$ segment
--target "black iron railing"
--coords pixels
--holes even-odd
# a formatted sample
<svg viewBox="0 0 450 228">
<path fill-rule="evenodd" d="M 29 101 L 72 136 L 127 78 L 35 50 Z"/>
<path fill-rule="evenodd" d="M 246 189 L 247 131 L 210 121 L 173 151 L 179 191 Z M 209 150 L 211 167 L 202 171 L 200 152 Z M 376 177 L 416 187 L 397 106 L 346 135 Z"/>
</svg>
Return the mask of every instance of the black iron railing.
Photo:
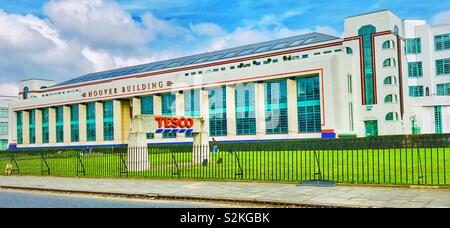
<svg viewBox="0 0 450 228">
<path fill-rule="evenodd" d="M 111 147 L 105 148 L 92 148 L 88 150 L 74 149 L 15 150 L 0 151 L 0 166 L 5 167 L 8 163 L 14 166 L 13 175 L 89 176 L 94 177 L 178 178 L 193 179 L 298 182 L 309 180 L 331 180 L 344 183 L 412 185 L 437 185 L 448 186 L 450 182 L 450 134 L 435 135 L 394 136 L 352 139 L 323 139 L 249 143 L 221 143 L 217 155 L 212 152 L 209 145 L 154 145 L 144 148 Z"/>
</svg>

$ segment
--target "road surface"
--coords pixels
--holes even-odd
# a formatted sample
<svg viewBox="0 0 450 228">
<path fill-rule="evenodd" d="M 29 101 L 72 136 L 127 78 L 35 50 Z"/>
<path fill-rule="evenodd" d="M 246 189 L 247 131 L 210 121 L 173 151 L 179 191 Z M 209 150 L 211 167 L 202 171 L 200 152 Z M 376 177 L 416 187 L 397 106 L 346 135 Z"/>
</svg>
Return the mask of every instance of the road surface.
<svg viewBox="0 0 450 228">
<path fill-rule="evenodd" d="M 124 199 L 120 198 L 110 198 L 90 196 L 72 195 L 57 194 L 34 192 L 0 190 L 0 208 L 217 208 L 232 207 L 229 205 L 183 201 L 174 201 L 152 200 Z"/>
</svg>

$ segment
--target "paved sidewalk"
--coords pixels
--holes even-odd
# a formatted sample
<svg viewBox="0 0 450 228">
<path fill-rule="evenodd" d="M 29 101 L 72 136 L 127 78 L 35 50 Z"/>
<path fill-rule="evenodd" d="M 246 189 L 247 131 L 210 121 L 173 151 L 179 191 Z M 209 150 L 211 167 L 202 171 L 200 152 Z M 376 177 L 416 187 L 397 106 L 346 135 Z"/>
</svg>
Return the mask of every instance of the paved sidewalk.
<svg viewBox="0 0 450 228">
<path fill-rule="evenodd" d="M 205 199 L 231 200 L 261 202 L 269 202 L 316 206 L 347 207 L 399 207 L 403 208 L 414 207 L 450 207 L 450 190 L 438 189 L 379 187 L 343 186 L 331 187 L 300 187 L 293 184 L 286 184 L 227 182 L 203 182 L 166 180 L 104 179 L 61 178 L 51 177 L 8 177 L 0 176 L 0 187 L 12 187 L 31 188 L 45 190 L 55 190 L 100 193 L 125 194 L 130 194 L 146 196 L 153 195 L 165 197 L 181 197 Z"/>
</svg>

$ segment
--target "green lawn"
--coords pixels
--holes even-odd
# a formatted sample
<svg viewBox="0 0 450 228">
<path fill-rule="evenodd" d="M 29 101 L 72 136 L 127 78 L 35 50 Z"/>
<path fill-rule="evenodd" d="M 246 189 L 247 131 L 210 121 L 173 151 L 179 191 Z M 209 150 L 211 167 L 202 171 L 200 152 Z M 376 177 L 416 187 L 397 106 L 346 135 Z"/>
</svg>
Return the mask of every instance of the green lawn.
<svg viewBox="0 0 450 228">
<path fill-rule="evenodd" d="M 269 151 L 243 151 L 232 153 L 222 152 L 215 156 L 210 155 L 210 160 L 207 165 L 194 164 L 191 151 L 187 149 L 172 154 L 170 150 L 155 149 L 149 150 L 149 161 L 150 169 L 139 172 L 128 172 L 128 177 L 173 178 L 205 179 L 214 180 L 242 180 L 296 182 L 314 179 L 334 180 L 341 183 L 403 184 L 450 185 L 450 148 L 446 149 L 399 149 L 319 151 Z M 125 167 L 127 160 L 126 154 L 105 153 L 99 152 L 81 154 L 77 156 L 78 152 L 68 151 L 69 152 L 47 154 L 44 161 L 40 155 L 32 154 L 19 154 L 15 157 L 22 175 L 47 175 L 47 166 L 50 167 L 50 175 L 57 176 L 121 177 L 126 176 Z M 0 155 L 0 166 L 4 167 L 10 160 L 9 156 Z M 224 159 L 220 165 L 216 161 L 220 158 Z"/>
</svg>

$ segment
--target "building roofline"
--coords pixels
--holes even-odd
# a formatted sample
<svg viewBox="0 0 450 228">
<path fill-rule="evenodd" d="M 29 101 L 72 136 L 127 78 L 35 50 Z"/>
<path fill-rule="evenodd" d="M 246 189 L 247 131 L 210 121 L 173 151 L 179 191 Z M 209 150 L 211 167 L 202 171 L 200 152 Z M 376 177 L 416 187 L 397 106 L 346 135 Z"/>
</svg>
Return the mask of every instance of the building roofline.
<svg viewBox="0 0 450 228">
<path fill-rule="evenodd" d="M 433 28 L 435 27 L 450 26 L 450 23 L 442 23 L 444 24 L 440 24 L 428 25 Z"/>
<path fill-rule="evenodd" d="M 19 81 L 21 82 L 30 81 L 34 80 L 41 81 L 56 82 L 53 80 L 46 79 L 34 78 L 28 78 L 30 79 L 26 79 Z"/>
<path fill-rule="evenodd" d="M 212 62 L 227 59 L 232 59 L 238 57 L 242 57 L 270 52 L 284 49 L 304 46 L 341 39 L 342 38 L 316 32 L 309 33 L 285 38 L 272 40 L 225 49 L 206 53 L 198 54 L 176 58 L 149 63 L 126 67 L 97 72 L 92 73 L 70 79 L 60 83 L 51 86 L 48 88 L 56 88 L 71 85 L 85 83 L 102 79 L 107 79 L 140 73 L 144 73 L 157 71 L 165 69 L 169 69 Z M 226 57 L 228 54 L 235 53 L 241 53 L 252 48 L 250 53 L 242 55 L 238 54 Z M 258 49 L 264 47 L 268 47 L 268 50 L 256 52 Z M 302 42 L 296 45 L 292 46 L 289 44 L 302 40 Z M 285 47 L 275 48 L 278 44 L 287 44 Z M 142 69 L 142 71 L 137 71 L 132 73 L 128 73 L 138 68 Z M 213 57 L 221 55 L 221 57 L 217 59 L 212 59 Z M 195 60 L 206 59 L 206 60 L 199 62 Z M 160 66 L 163 66 L 161 68 L 155 69 Z"/>
<path fill-rule="evenodd" d="M 346 17 L 345 19 L 347 19 L 357 17 L 368 15 L 382 12 L 389 12 L 395 15 L 391 10 L 387 9 L 383 9 L 381 10 L 375 11 L 364 13 L 359 14 L 351 16 Z"/>
</svg>

